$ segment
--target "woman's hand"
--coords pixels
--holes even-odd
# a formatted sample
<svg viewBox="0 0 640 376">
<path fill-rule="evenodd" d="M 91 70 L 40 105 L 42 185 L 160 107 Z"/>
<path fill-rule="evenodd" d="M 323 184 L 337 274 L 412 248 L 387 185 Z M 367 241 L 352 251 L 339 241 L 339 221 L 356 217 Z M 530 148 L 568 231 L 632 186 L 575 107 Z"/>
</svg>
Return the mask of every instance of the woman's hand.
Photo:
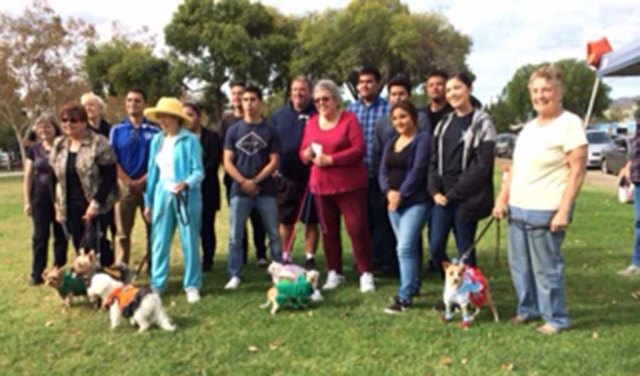
<svg viewBox="0 0 640 376">
<path fill-rule="evenodd" d="M 303 162 L 308 163 L 312 162 L 314 158 L 314 153 L 311 147 L 312 146 L 308 146 L 303 152 Z"/>
<path fill-rule="evenodd" d="M 387 194 L 388 206 L 388 210 L 392 212 L 395 212 L 399 206 L 401 201 L 401 197 L 399 192 L 396 190 L 390 190 Z"/>
<path fill-rule="evenodd" d="M 24 207 L 24 211 L 25 215 L 30 216 L 28 217 L 32 216 L 32 207 L 30 203 L 25 203 Z"/>
<path fill-rule="evenodd" d="M 99 207 L 97 203 L 94 202 L 96 201 L 91 201 L 82 219 L 86 223 L 90 222 L 92 219 L 99 215 Z"/>
<path fill-rule="evenodd" d="M 560 232 L 566 231 L 568 226 L 569 218 L 569 213 L 564 211 L 558 211 L 551 220 L 550 227 L 551 232 L 555 233 Z"/>
<path fill-rule="evenodd" d="M 322 154 L 313 159 L 313 163 L 318 166 L 321 167 L 325 167 L 333 165 L 333 159 L 332 157 L 325 154 Z"/>
<path fill-rule="evenodd" d="M 493 217 L 496 219 L 502 219 L 506 217 L 507 213 L 507 204 L 500 200 L 497 200 L 492 211 Z"/>
<path fill-rule="evenodd" d="M 448 205 L 448 201 L 446 197 L 440 193 L 438 193 L 434 196 L 434 200 L 436 204 L 443 207 Z"/>
<path fill-rule="evenodd" d="M 175 194 L 179 194 L 180 193 L 188 188 L 187 184 L 184 182 L 180 182 L 182 183 L 179 183 L 175 186 L 174 191 Z"/>
<path fill-rule="evenodd" d="M 152 212 L 151 208 L 145 208 L 143 214 L 143 216 L 145 220 L 147 223 L 151 223 L 152 213 Z"/>
</svg>

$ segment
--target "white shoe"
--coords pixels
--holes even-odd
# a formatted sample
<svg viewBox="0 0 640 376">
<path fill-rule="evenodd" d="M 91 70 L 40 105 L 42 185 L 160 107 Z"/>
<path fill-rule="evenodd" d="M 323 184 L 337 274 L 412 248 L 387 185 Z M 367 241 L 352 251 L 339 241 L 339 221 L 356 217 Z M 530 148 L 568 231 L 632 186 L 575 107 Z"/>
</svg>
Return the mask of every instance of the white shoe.
<svg viewBox="0 0 640 376">
<path fill-rule="evenodd" d="M 229 290 L 234 290 L 238 288 L 241 283 L 241 279 L 235 276 L 231 278 L 225 286 L 224 289 Z"/>
<path fill-rule="evenodd" d="M 360 277 L 360 291 L 363 293 L 371 292 L 375 291 L 375 287 L 373 275 L 369 272 L 364 272 Z"/>
<path fill-rule="evenodd" d="M 314 302 L 319 302 L 324 300 L 324 298 L 319 290 L 314 290 L 313 294 L 310 296 L 310 300 Z"/>
<path fill-rule="evenodd" d="M 187 288 L 185 289 L 187 302 L 191 304 L 200 301 L 200 297 L 199 290 L 196 288 Z"/>
<path fill-rule="evenodd" d="M 632 264 L 626 268 L 622 270 L 618 271 L 618 274 L 624 276 L 632 276 L 639 275 L 640 273 L 640 267 Z"/>
<path fill-rule="evenodd" d="M 328 273 L 327 279 L 325 284 L 323 285 L 322 290 L 332 290 L 336 288 L 346 280 L 344 276 L 340 275 L 333 270 L 330 270 Z"/>
</svg>

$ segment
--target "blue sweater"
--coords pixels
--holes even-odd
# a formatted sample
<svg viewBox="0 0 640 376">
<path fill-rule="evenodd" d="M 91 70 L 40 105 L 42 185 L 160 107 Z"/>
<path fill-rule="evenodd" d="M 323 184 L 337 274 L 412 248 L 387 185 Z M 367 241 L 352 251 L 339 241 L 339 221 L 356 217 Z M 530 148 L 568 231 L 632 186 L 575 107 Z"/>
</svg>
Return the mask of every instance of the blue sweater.
<svg viewBox="0 0 640 376">
<path fill-rule="evenodd" d="M 431 201 L 427 191 L 427 182 L 431 144 L 431 135 L 425 132 L 418 131 L 410 144 L 405 147 L 411 147 L 411 152 L 408 163 L 406 176 L 399 190 L 402 199 L 400 207 L 406 207 L 420 202 Z M 392 151 L 395 143 L 399 136 L 398 135 L 387 141 L 385 146 L 379 169 L 379 183 L 381 191 L 386 195 L 390 189 L 386 162 L 388 154 Z"/>
<path fill-rule="evenodd" d="M 204 173 L 200 148 L 200 142 L 194 134 L 182 127 L 177 135 L 177 139 L 173 151 L 173 162 L 174 174 L 176 182 L 184 182 L 188 185 L 189 200 L 195 202 L 201 202 L 201 184 L 204 178 Z M 148 174 L 144 199 L 146 208 L 152 208 L 155 190 L 156 186 L 159 182 L 159 178 L 160 172 L 155 160 L 164 140 L 164 133 L 160 132 L 154 136 L 151 142 L 148 169 Z"/>
</svg>

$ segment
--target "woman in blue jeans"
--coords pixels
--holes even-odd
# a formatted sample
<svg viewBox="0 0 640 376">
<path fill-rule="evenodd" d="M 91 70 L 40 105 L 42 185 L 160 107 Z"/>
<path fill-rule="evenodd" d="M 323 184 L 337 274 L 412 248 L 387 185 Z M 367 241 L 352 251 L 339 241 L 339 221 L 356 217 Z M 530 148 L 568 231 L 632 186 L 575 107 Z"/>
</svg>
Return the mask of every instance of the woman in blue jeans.
<svg viewBox="0 0 640 376">
<path fill-rule="evenodd" d="M 493 205 L 493 173 L 496 132 L 489 116 L 481 110 L 472 96 L 472 82 L 464 73 L 450 76 L 446 83 L 446 100 L 454 110 L 446 116 L 436 126 L 432 143 L 428 182 L 428 189 L 435 202 L 430 223 L 429 236 L 429 252 L 436 267 L 443 278 L 442 262 L 448 260 L 446 249 L 448 236 L 452 228 L 460 257 L 472 247 L 477 226 L 479 220 L 490 215 Z M 476 265 L 475 250 L 471 250 L 465 262 L 472 267 Z M 435 309 L 444 309 L 443 304 L 439 303 Z"/>
<path fill-rule="evenodd" d="M 518 300 L 516 315 L 510 321 L 516 325 L 540 318 L 546 322 L 536 329 L 543 334 L 555 334 L 569 327 L 569 318 L 565 302 L 564 261 L 560 248 L 568 226 L 574 201 L 585 176 L 587 141 L 581 118 L 563 109 L 562 98 L 564 91 L 564 80 L 562 72 L 554 66 L 546 65 L 533 72 L 529 81 L 529 88 L 532 104 L 538 116 L 525 125 L 518 138 L 514 152 L 511 173 L 505 178 L 493 211 L 495 217 L 502 218 L 509 214 L 508 250 L 509 265 Z"/>
<path fill-rule="evenodd" d="M 401 101 L 392 106 L 391 113 L 392 124 L 398 135 L 387 142 L 384 149 L 379 172 L 379 182 L 381 190 L 387 198 L 389 218 L 397 239 L 397 252 L 400 269 L 400 289 L 394 299 L 394 303 L 384 311 L 392 315 L 404 312 L 411 304 L 412 296 L 416 295 L 420 288 L 420 260 L 418 247 L 422 229 L 427 219 L 432 203 L 427 193 L 426 180 L 430 150 L 430 134 L 417 130 L 418 111 L 410 101 Z"/>
</svg>

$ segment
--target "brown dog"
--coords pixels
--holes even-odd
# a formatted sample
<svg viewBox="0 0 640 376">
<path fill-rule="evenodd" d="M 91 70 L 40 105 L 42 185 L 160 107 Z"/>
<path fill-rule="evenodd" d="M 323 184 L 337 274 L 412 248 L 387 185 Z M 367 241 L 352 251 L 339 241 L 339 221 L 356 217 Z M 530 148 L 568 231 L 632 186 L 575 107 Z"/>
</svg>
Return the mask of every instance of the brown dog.
<svg viewBox="0 0 640 376">
<path fill-rule="evenodd" d="M 71 307 L 72 300 L 73 296 L 86 296 L 87 294 L 86 285 L 84 281 L 81 277 L 73 275 L 69 270 L 65 271 L 65 270 L 56 266 L 53 266 L 43 272 L 42 276 L 45 286 L 53 287 L 58 293 L 63 300 L 63 304 L 67 307 Z"/>
<path fill-rule="evenodd" d="M 461 323 L 462 328 L 468 328 L 473 320 L 479 313 L 482 306 L 486 303 L 492 311 L 495 323 L 499 321 L 499 316 L 491 295 L 488 282 L 479 269 L 474 267 L 469 267 L 464 264 L 453 263 L 445 261 L 442 265 L 445 272 L 445 286 L 443 296 L 443 301 L 445 305 L 445 312 L 441 317 L 444 322 L 450 321 L 453 317 L 452 307 L 455 303 L 461 307 L 463 321 Z M 469 314 L 469 305 L 473 306 L 475 310 L 473 314 Z"/>
<path fill-rule="evenodd" d="M 84 279 L 87 286 L 89 286 L 92 278 L 96 273 L 101 272 L 107 274 L 118 281 L 125 283 L 131 283 L 131 273 L 129 268 L 125 264 L 119 263 L 109 267 L 101 267 L 98 263 L 94 251 L 92 250 L 88 252 L 81 250 L 80 254 L 74 259 L 71 267 L 74 273 Z"/>
</svg>

